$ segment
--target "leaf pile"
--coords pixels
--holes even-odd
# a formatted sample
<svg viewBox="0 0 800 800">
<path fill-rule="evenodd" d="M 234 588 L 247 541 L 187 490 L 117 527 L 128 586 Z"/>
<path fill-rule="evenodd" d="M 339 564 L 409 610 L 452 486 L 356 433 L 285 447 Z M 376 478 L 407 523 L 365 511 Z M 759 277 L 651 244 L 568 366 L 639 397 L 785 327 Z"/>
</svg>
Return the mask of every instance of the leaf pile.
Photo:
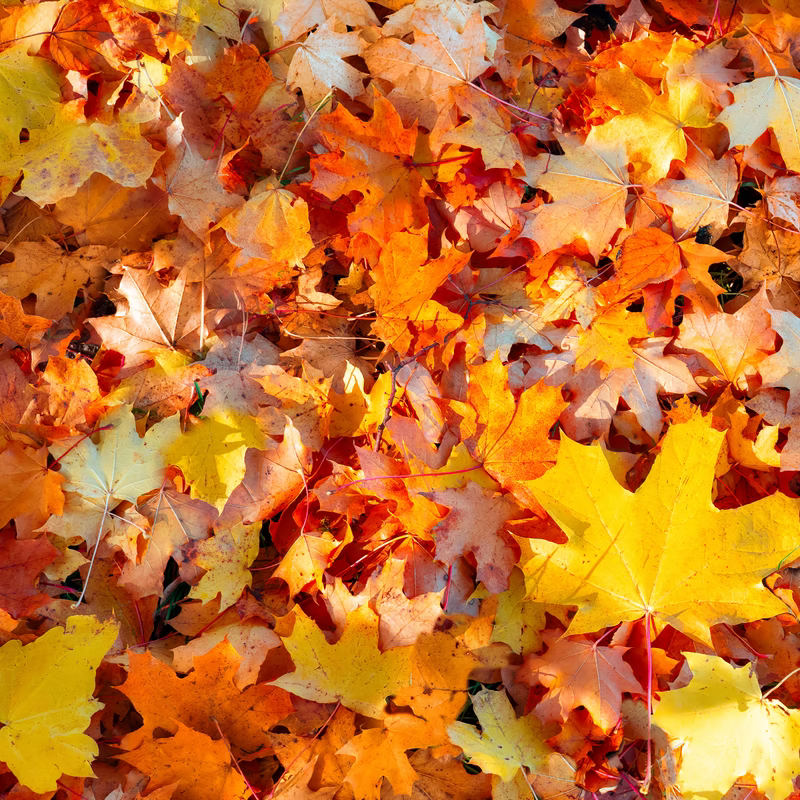
<svg viewBox="0 0 800 800">
<path fill-rule="evenodd" d="M 800 771 L 800 18 L 795 3 L 772 0 L 496 0 L 49 0 L 0 6 L 0 778 L 2 797 L 101 800 L 324 800 L 590 798 L 788 798 Z"/>
</svg>

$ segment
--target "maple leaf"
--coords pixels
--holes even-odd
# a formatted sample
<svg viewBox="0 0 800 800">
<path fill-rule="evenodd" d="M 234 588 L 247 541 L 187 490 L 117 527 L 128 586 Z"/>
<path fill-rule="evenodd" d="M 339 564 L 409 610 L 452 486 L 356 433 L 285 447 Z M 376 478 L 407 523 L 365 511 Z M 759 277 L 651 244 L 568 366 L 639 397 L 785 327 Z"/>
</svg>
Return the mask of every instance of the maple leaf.
<svg viewBox="0 0 800 800">
<path fill-rule="evenodd" d="M 45 127 L 31 131 L 29 141 L 15 146 L 0 170 L 0 175 L 7 176 L 15 180 L 21 172 L 24 176 L 19 193 L 39 204 L 54 203 L 75 193 L 93 172 L 99 172 L 125 187 L 142 186 L 152 173 L 154 166 L 160 155 L 140 134 L 139 123 L 122 117 L 115 125 L 86 121 L 78 108 L 71 106 L 56 106 L 57 112 L 51 122 Z"/>
<path fill-rule="evenodd" d="M 772 347 L 775 335 L 769 326 L 768 306 L 766 291 L 762 290 L 757 296 L 733 314 L 718 313 L 712 316 L 703 310 L 694 311 L 685 315 L 677 341 L 677 346 L 703 354 L 710 364 L 712 374 L 735 385 L 741 384 Z"/>
<path fill-rule="evenodd" d="M 150 351 L 158 349 L 174 350 L 179 347 L 188 350 L 200 350 L 204 330 L 202 285 L 189 282 L 188 270 L 181 271 L 166 291 L 156 275 L 144 270 L 123 268 L 123 275 L 118 288 L 122 298 L 115 316 L 94 319 L 90 322 L 108 349 L 114 349 L 126 356 L 126 368 L 131 370 L 144 364 L 150 356 Z"/>
<path fill-rule="evenodd" d="M 711 242 L 716 241 L 727 226 L 730 208 L 736 192 L 738 174 L 735 161 L 727 155 L 716 161 L 697 147 L 691 149 L 682 167 L 683 175 L 682 179 L 666 178 L 653 185 L 652 190 L 659 201 L 673 207 L 673 221 L 685 230 L 692 231 L 704 226 L 710 226 Z"/>
<path fill-rule="evenodd" d="M 452 249 L 433 261 L 428 258 L 427 230 L 419 232 L 395 233 L 386 245 L 374 270 L 375 283 L 370 291 L 379 318 L 375 328 L 377 333 L 401 353 L 408 352 L 412 343 L 412 335 L 408 328 L 411 323 L 417 330 L 435 329 L 440 336 L 450 332 L 461 326 L 462 318 L 431 298 L 448 276 L 461 270 L 467 263 L 469 256 Z"/>
<path fill-rule="evenodd" d="M 82 498 L 96 505 L 104 515 L 121 501 L 135 503 L 139 497 L 162 483 L 165 466 L 159 448 L 178 433 L 176 418 L 168 420 L 150 431 L 141 439 L 136 431 L 134 419 L 129 408 L 124 407 L 103 420 L 109 428 L 102 432 L 100 445 L 85 439 L 73 447 L 51 447 L 51 452 L 59 459 L 64 490 L 79 493 Z M 94 544 L 94 539 L 87 544 Z"/>
<path fill-rule="evenodd" d="M 125 749 L 133 751 L 145 743 L 157 728 L 177 733 L 179 723 L 215 738 L 221 730 L 237 757 L 247 756 L 251 758 L 268 745 L 267 730 L 294 710 L 289 697 L 282 689 L 262 684 L 241 692 L 234 684 L 233 679 L 238 669 L 240 658 L 232 646 L 222 641 L 208 653 L 194 657 L 194 671 L 184 678 L 178 678 L 172 669 L 152 657 L 150 653 L 132 654 L 128 676 L 119 689 L 133 702 L 143 719 L 143 727 L 125 736 L 120 745 Z"/>
<path fill-rule="evenodd" d="M 240 774 L 231 764 L 231 755 L 226 743 L 223 739 L 215 740 L 201 732 L 194 731 L 180 722 L 175 722 L 178 732 L 173 737 L 148 740 L 135 751 L 123 754 L 118 757 L 150 777 L 149 796 L 162 787 L 171 787 L 173 800 L 244 800 L 248 791 L 245 781 Z"/>
<path fill-rule="evenodd" d="M 717 656 L 686 652 L 685 657 L 693 677 L 687 686 L 663 693 L 653 716 L 653 723 L 664 729 L 672 739 L 683 742 L 677 784 L 684 796 L 718 798 L 726 794 L 736 780 L 748 774 L 755 778 L 758 790 L 770 798 L 781 798 L 791 794 L 798 767 L 797 751 L 800 746 L 800 713 L 762 695 L 756 676 L 748 665 L 736 668 Z M 708 770 L 707 754 L 714 752 L 714 770 Z"/>
<path fill-rule="evenodd" d="M 219 595 L 221 608 L 226 608 L 234 604 L 245 588 L 250 585 L 252 578 L 248 569 L 258 554 L 260 525 L 239 525 L 226 530 L 217 530 L 213 536 L 194 545 L 193 563 L 198 567 L 205 569 L 206 573 L 190 591 L 189 596 L 207 603 Z"/>
<path fill-rule="evenodd" d="M 288 5 L 277 17 L 276 25 L 287 40 L 295 40 L 316 26 L 324 26 L 328 19 L 335 17 L 347 26 L 358 27 L 366 25 L 378 24 L 377 16 L 365 0 L 299 0 Z"/>
<path fill-rule="evenodd" d="M 433 529 L 436 546 L 436 555 L 439 560 L 449 565 L 458 557 L 471 553 L 477 561 L 477 577 L 491 592 L 501 592 L 507 589 L 510 572 L 517 560 L 517 555 L 512 537 L 503 529 L 503 525 L 518 512 L 515 504 L 506 497 L 487 490 L 474 482 L 470 482 L 463 488 L 421 493 L 426 497 L 450 508 L 449 514 Z"/>
<path fill-rule="evenodd" d="M 371 72 L 379 74 L 394 84 L 395 89 L 390 96 L 399 110 L 426 127 L 432 128 L 437 116 L 451 107 L 454 101 L 451 91 L 455 87 L 468 85 L 489 66 L 485 57 L 486 33 L 482 17 L 478 9 L 458 28 L 437 9 L 424 9 L 413 13 L 414 43 L 408 44 L 400 39 L 387 37 L 380 39 L 365 51 L 364 58 Z"/>
<path fill-rule="evenodd" d="M 582 143 L 575 138 L 565 137 L 561 143 L 564 150 L 564 156 L 539 155 L 525 163 L 529 183 L 545 190 L 552 196 L 554 202 L 538 207 L 523 216 L 524 226 L 519 236 L 533 239 L 544 253 L 579 239 L 584 241 L 589 252 L 596 258 L 620 229 L 625 227 L 625 204 L 628 192 L 628 180 L 624 147 L 619 140 Z"/>
<path fill-rule="evenodd" d="M 387 778 L 396 792 L 409 795 L 418 776 L 411 765 L 405 751 L 424 743 L 424 737 L 420 737 L 419 720 L 412 715 L 393 715 L 386 720 L 386 729 L 371 728 L 350 739 L 337 753 L 355 757 L 355 761 L 349 770 L 345 781 L 351 784 L 358 797 L 367 800 L 376 800 L 380 799 L 382 779 Z"/>
<path fill-rule="evenodd" d="M 427 219 L 423 197 L 424 182 L 418 171 L 410 166 L 418 134 L 416 124 L 405 128 L 398 112 L 388 100 L 379 95 L 375 99 L 373 117 L 366 123 L 351 114 L 342 105 L 322 118 L 320 131 L 331 151 L 314 157 L 311 162 L 313 178 L 310 186 L 333 201 L 353 190 L 362 192 L 363 200 L 347 218 L 350 231 L 366 233 L 385 245 L 393 232 L 421 227 Z"/>
<path fill-rule="evenodd" d="M 512 170 L 518 165 L 523 163 L 523 155 L 519 142 L 510 130 L 509 120 L 511 115 L 500 104 L 491 101 L 485 96 L 465 87 L 459 87 L 452 91 L 457 95 L 459 110 L 470 117 L 468 121 L 442 136 L 441 141 L 463 145 L 479 149 L 486 169 L 504 168 Z"/>
<path fill-rule="evenodd" d="M 46 331 L 51 327 L 51 321 L 42 317 L 25 314 L 20 301 L 16 298 L 0 293 L 0 335 L 24 347 L 28 347 Z"/>
<path fill-rule="evenodd" d="M 3 274 L 0 278 L 0 290 L 22 297 L 32 293 L 37 297 L 34 309 L 36 314 L 54 320 L 59 319 L 74 308 L 76 295 L 81 288 L 85 292 L 95 287 L 105 275 L 104 268 L 107 262 L 107 251 L 105 247 L 93 246 L 68 252 L 51 240 L 40 242 L 21 242 L 9 248 L 14 255 L 14 261 L 4 266 Z"/>
<path fill-rule="evenodd" d="M 274 179 L 269 179 L 252 190 L 251 195 L 244 205 L 228 214 L 219 224 L 233 244 L 243 249 L 244 253 L 250 257 L 276 260 L 290 266 L 304 267 L 302 259 L 307 255 L 313 244 L 309 234 L 310 227 L 307 203 L 287 189 L 281 188 Z"/>
<path fill-rule="evenodd" d="M 358 33 L 336 30 L 341 26 L 335 16 L 330 17 L 305 39 L 294 53 L 286 79 L 289 86 L 301 88 L 306 103 L 310 106 L 317 106 L 334 87 L 343 91 L 353 97 L 361 95 L 364 75 L 344 60 L 344 58 L 361 55 L 365 45 Z"/>
<path fill-rule="evenodd" d="M 133 250 L 142 250 L 160 236 L 173 231 L 177 221 L 167 215 L 152 213 L 165 198 L 162 191 L 149 182 L 143 187 L 125 188 L 101 173 L 93 173 L 75 194 L 56 203 L 54 214 L 58 221 L 73 228 L 78 242 L 87 245 L 104 245 Z"/>
<path fill-rule="evenodd" d="M 8 483 L 7 493 L 0 503 L 0 528 L 5 527 L 11 519 L 35 508 L 45 514 L 60 514 L 63 508 L 63 494 L 61 487 L 65 477 L 47 468 L 47 449 L 34 449 L 24 447 L 20 442 L 12 441 L 0 455 L 0 474 Z"/>
<path fill-rule="evenodd" d="M 641 182 L 650 185 L 667 176 L 673 160 L 685 161 L 688 151 L 684 128 L 704 128 L 713 124 L 712 104 L 702 84 L 691 76 L 679 76 L 669 81 L 663 94 L 657 95 L 628 67 L 623 65 L 616 69 L 602 70 L 597 77 L 597 99 L 622 113 L 604 124 L 594 127 L 587 138 L 587 143 L 610 144 L 622 141 L 635 168 L 634 176 Z"/>
<path fill-rule="evenodd" d="M 2 579 L 0 586 L 0 607 L 16 618 L 24 617 L 50 600 L 49 595 L 37 592 L 35 585 L 39 575 L 59 554 L 45 536 L 29 541 L 19 541 L 11 530 L 0 531 L 0 575 Z"/>
<path fill-rule="evenodd" d="M 472 703 L 482 731 L 477 731 L 474 727 L 461 722 L 454 723 L 447 728 L 450 740 L 462 749 L 467 756 L 485 771 L 498 775 L 504 783 L 510 783 L 521 769 L 527 767 L 532 773 L 547 772 L 547 762 L 553 750 L 544 742 L 541 723 L 530 714 L 518 718 L 504 691 L 494 691 L 483 689 L 472 697 Z"/>
<path fill-rule="evenodd" d="M 0 757 L 23 785 L 38 794 L 56 791 L 61 775 L 92 776 L 91 761 L 98 753 L 97 743 L 84 733 L 94 712 L 103 706 L 92 698 L 95 686 L 95 672 L 117 636 L 117 625 L 112 622 L 101 622 L 93 616 L 69 617 L 64 628 L 52 628 L 24 647 L 18 639 L 0 646 L 0 721 L 4 726 L 0 732 Z"/>
<path fill-rule="evenodd" d="M 185 138 L 183 119 L 179 116 L 167 128 L 166 150 L 157 163 L 152 182 L 167 194 L 169 213 L 179 215 L 186 226 L 199 237 L 204 238 L 211 224 L 215 223 L 244 204 L 243 198 L 224 190 L 217 177 L 217 161 L 204 159 L 190 147 Z"/>
<path fill-rule="evenodd" d="M 799 120 L 796 97 L 800 89 L 800 78 L 780 75 L 776 66 L 772 64 L 774 75 L 767 77 L 760 77 L 729 89 L 735 100 L 717 116 L 716 122 L 723 124 L 729 130 L 731 146 L 750 145 L 769 128 L 776 136 L 784 161 L 790 170 L 800 170 L 800 137 L 798 131 Z"/>
<path fill-rule="evenodd" d="M 221 511 L 230 495 L 245 475 L 245 456 L 248 448 L 264 449 L 266 441 L 254 418 L 233 410 L 218 409 L 207 417 L 202 419 L 186 433 L 177 435 L 163 448 L 163 456 L 166 461 L 180 468 L 191 487 L 192 496 L 209 503 Z"/>
<path fill-rule="evenodd" d="M 601 449 L 579 445 L 563 436 L 556 466 L 532 484 L 534 493 L 548 512 L 571 538 L 566 545 L 554 545 L 538 540 L 525 540 L 531 556 L 522 563 L 532 599 L 578 606 L 578 612 L 568 629 L 571 634 L 586 633 L 647 615 L 705 642 L 710 642 L 709 625 L 753 620 L 781 613 L 782 603 L 759 583 L 793 550 L 797 534 L 796 503 L 780 493 L 734 509 L 718 510 L 713 506 L 711 492 L 717 453 L 724 434 L 713 431 L 707 418 L 696 415 L 688 422 L 670 427 L 651 472 L 635 494 L 618 484 Z"/>
<path fill-rule="evenodd" d="M 45 127 L 51 119 L 53 104 L 60 99 L 55 67 L 44 59 L 32 58 L 27 54 L 24 43 L 18 43 L 3 50 L 0 54 L 0 100 L 3 109 L 0 113 L 0 139 L 8 149 L 19 139 L 19 134 L 24 127 L 29 130 Z"/>
<path fill-rule="evenodd" d="M 329 644 L 320 628 L 298 608 L 295 613 L 294 627 L 290 635 L 281 637 L 295 665 L 295 670 L 276 679 L 271 683 L 301 697 L 318 702 L 340 702 L 348 708 L 374 718 L 382 718 L 387 697 L 397 693 L 408 682 L 411 668 L 411 647 L 396 647 L 382 654 L 378 648 L 378 617 L 366 606 L 361 606 L 348 615 L 347 626 L 341 638 L 334 644 Z M 358 661 L 352 661 L 352 653 L 359 653 Z"/>
<path fill-rule="evenodd" d="M 541 385 L 527 389 L 516 401 L 509 388 L 507 371 L 496 354 L 492 360 L 470 369 L 470 381 L 467 391 L 467 405 L 451 403 L 451 409 L 462 417 L 459 423 L 462 438 L 475 459 L 481 462 L 485 470 L 515 495 L 522 504 L 527 505 L 535 501 L 529 487 L 530 481 L 538 477 L 556 460 L 557 444 L 549 439 L 549 433 L 566 404 L 562 399 L 560 390 Z M 525 441 L 525 448 L 520 447 L 520 441 Z"/>
<path fill-rule="evenodd" d="M 644 690 L 635 677 L 630 665 L 622 659 L 627 648 L 601 646 L 587 639 L 564 638 L 552 645 L 543 656 L 528 656 L 516 679 L 530 682 L 535 679 L 550 690 L 536 708 L 536 713 L 543 722 L 558 720 L 565 723 L 571 710 L 582 705 L 591 713 L 594 720 L 605 732 L 610 731 L 620 719 L 623 693 L 643 694 Z"/>
</svg>

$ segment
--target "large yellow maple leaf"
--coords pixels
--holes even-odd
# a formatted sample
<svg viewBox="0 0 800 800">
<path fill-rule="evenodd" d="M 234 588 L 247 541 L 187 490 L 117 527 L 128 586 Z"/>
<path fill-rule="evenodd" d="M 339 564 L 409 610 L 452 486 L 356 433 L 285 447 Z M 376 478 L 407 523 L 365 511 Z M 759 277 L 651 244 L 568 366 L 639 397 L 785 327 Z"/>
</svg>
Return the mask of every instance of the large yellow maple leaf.
<svg viewBox="0 0 800 800">
<path fill-rule="evenodd" d="M 792 793 L 794 776 L 800 771 L 800 711 L 787 709 L 780 701 L 766 699 L 762 694 L 757 677 L 748 665 L 737 668 L 717 656 L 686 652 L 685 657 L 694 677 L 687 687 L 663 693 L 653 718 L 654 723 L 667 732 L 670 737 L 683 743 L 677 785 L 686 800 L 717 800 L 727 793 L 736 780 L 748 774 L 755 778 L 758 790 L 772 800 L 781 800 Z"/>
<path fill-rule="evenodd" d="M 84 733 L 94 712 L 102 705 L 93 699 L 96 669 L 117 637 L 118 625 L 88 616 L 68 618 L 66 628 L 53 628 L 25 647 L 18 639 L 7 642 L 0 651 L 0 757 L 24 786 L 39 794 L 57 791 L 60 775 L 94 777 L 90 761 L 99 754 L 97 744 Z"/>
<path fill-rule="evenodd" d="M 703 85 L 687 76 L 671 80 L 663 93 L 658 95 L 626 65 L 603 71 L 596 78 L 597 98 L 621 114 L 608 122 L 592 129 L 587 141 L 590 145 L 623 143 L 634 168 L 634 179 L 649 186 L 667 175 L 673 160 L 684 161 L 689 153 L 684 128 L 704 128 L 711 125 L 713 115 L 711 102 Z"/>
<path fill-rule="evenodd" d="M 578 612 L 568 629 L 570 634 L 587 633 L 647 615 L 710 644 L 709 626 L 723 622 L 731 624 L 775 616 L 786 610 L 784 604 L 760 584 L 800 543 L 799 502 L 778 493 L 735 509 L 719 510 L 713 506 L 712 495 L 717 457 L 725 433 L 712 430 L 709 419 L 696 414 L 689 422 L 672 426 L 663 441 L 660 453 L 643 485 L 634 494 L 618 483 L 601 448 L 580 445 L 562 436 L 557 465 L 531 485 L 538 500 L 570 538 L 564 546 L 538 540 L 523 541 L 523 567 L 532 600 L 578 606 Z M 524 561 L 526 547 L 531 557 Z"/>
</svg>

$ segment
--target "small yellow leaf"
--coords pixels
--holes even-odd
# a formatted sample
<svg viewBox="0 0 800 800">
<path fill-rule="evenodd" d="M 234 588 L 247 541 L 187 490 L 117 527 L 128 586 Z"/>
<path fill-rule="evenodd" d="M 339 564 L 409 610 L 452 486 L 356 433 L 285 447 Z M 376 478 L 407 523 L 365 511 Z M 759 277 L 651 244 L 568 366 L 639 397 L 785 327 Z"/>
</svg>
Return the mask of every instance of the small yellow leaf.
<svg viewBox="0 0 800 800">
<path fill-rule="evenodd" d="M 295 665 L 295 671 L 281 676 L 271 683 L 306 699 L 322 703 L 339 701 L 347 708 L 374 718 L 383 718 L 386 699 L 410 684 L 412 647 L 396 647 L 382 654 L 378 648 L 379 618 L 368 606 L 361 606 L 348 615 L 343 635 L 336 644 L 331 645 L 315 622 L 297 607 L 295 624 L 291 635 L 282 639 Z"/>
<path fill-rule="evenodd" d="M 251 525 L 237 524 L 229 530 L 217 531 L 212 538 L 202 541 L 197 545 L 198 553 L 194 560 L 196 565 L 208 571 L 191 590 L 189 596 L 208 603 L 220 593 L 221 597 L 220 609 L 224 609 L 234 604 L 238 599 L 245 587 L 250 585 L 252 578 L 248 568 L 258 555 L 261 522 Z"/>
<path fill-rule="evenodd" d="M 532 714 L 517 718 L 505 691 L 493 691 L 484 689 L 472 697 L 473 706 L 482 730 L 461 722 L 454 723 L 447 728 L 452 743 L 462 748 L 465 754 L 483 770 L 497 775 L 505 782 L 512 781 L 521 767 L 525 766 L 534 771 L 544 771 L 552 751 L 545 742 L 542 733 L 542 723 Z"/>
</svg>

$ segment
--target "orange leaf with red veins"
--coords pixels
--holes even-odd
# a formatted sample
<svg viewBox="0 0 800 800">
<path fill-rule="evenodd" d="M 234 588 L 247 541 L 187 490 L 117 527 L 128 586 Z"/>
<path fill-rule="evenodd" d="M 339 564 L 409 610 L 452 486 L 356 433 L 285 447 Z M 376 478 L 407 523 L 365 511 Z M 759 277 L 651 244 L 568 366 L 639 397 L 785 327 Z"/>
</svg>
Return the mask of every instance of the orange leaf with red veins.
<svg viewBox="0 0 800 800">
<path fill-rule="evenodd" d="M 417 331 L 435 332 L 439 338 L 461 326 L 464 319 L 431 298 L 447 277 L 459 271 L 468 263 L 470 255 L 452 248 L 436 259 L 428 260 L 427 229 L 419 232 L 399 232 L 392 235 L 372 273 L 375 284 L 369 289 L 378 317 L 374 326 L 376 333 L 400 353 L 406 353 L 414 340 L 411 328 Z"/>
<path fill-rule="evenodd" d="M 365 44 L 357 32 L 338 32 L 335 28 L 344 28 L 335 17 L 330 17 L 302 42 L 294 53 L 286 79 L 287 85 L 293 89 L 300 88 L 307 107 L 314 107 L 322 101 L 330 90 L 340 89 L 352 97 L 356 97 L 362 93 L 366 74 L 359 71 L 343 59 L 347 57 L 360 56 Z"/>
<path fill-rule="evenodd" d="M 236 757 L 255 757 L 270 745 L 268 729 L 294 711 L 289 694 L 273 686 L 262 684 L 240 691 L 233 681 L 241 660 L 235 649 L 227 642 L 222 642 L 209 652 L 194 659 L 194 671 L 180 679 L 170 667 L 148 653 L 130 652 L 130 668 L 126 681 L 119 688 L 131 701 L 143 718 L 143 726 L 124 737 L 120 745 L 128 751 L 140 747 L 160 728 L 176 734 L 181 724 L 214 738 L 219 736 L 218 725 Z"/>
<path fill-rule="evenodd" d="M 63 510 L 64 498 L 61 485 L 65 480 L 59 473 L 47 469 L 47 449 L 43 448 L 38 450 L 26 447 L 17 441 L 12 441 L 0 455 L 0 479 L 5 487 L 0 500 L 0 528 L 5 527 L 12 518 L 25 513 L 61 514 Z"/>
<path fill-rule="evenodd" d="M 98 72 L 109 78 L 115 77 L 116 72 L 125 69 L 124 61 L 137 59 L 143 53 L 156 58 L 161 58 L 157 27 L 150 19 L 110 0 L 74 0 L 63 6 L 50 35 L 46 42 L 52 59 L 65 70 L 75 70 L 87 75 Z"/>
<path fill-rule="evenodd" d="M 148 793 L 176 783 L 171 800 L 244 800 L 251 796 L 244 780 L 232 763 L 231 754 L 225 741 L 212 738 L 205 734 L 191 729 L 182 723 L 176 722 L 177 734 L 170 738 L 149 738 L 135 751 L 118 755 L 117 758 L 131 765 L 149 777 Z"/>
<path fill-rule="evenodd" d="M 400 117 L 393 105 L 380 95 L 376 95 L 372 118 L 367 123 L 348 112 L 343 105 L 320 119 L 318 129 L 331 152 L 311 157 L 311 167 L 313 175 L 311 187 L 333 201 L 356 190 L 364 197 L 347 217 L 350 233 L 365 233 L 385 245 L 394 231 L 422 227 L 430 218 L 424 200 L 425 184 L 417 169 L 411 165 L 417 138 L 417 126 L 404 128 Z"/>
<path fill-rule="evenodd" d="M 528 482 L 541 476 L 556 460 L 558 443 L 549 439 L 549 433 L 567 404 L 562 398 L 561 387 L 552 387 L 541 383 L 526 390 L 516 399 L 509 388 L 507 368 L 496 354 L 492 361 L 470 368 L 466 404 L 450 401 L 451 412 L 462 417 L 459 424 L 460 434 L 470 453 L 504 488 L 512 492 L 523 506 L 537 508 L 538 504 L 528 486 Z"/>
<path fill-rule="evenodd" d="M 420 493 L 439 504 L 450 508 L 450 512 L 433 530 L 436 543 L 436 559 L 450 566 L 459 556 L 473 555 L 477 563 L 477 579 L 483 582 L 490 592 L 499 593 L 508 589 L 510 573 L 520 554 L 513 538 L 503 529 L 504 523 L 520 514 L 519 510 L 508 496 L 497 494 L 471 481 L 465 487 Z"/>
<path fill-rule="evenodd" d="M 623 693 L 644 694 L 645 690 L 636 679 L 631 666 L 623 660 L 623 655 L 630 648 L 602 646 L 587 639 L 573 639 L 561 638 L 541 656 L 528 655 L 516 678 L 532 684 L 537 681 L 550 689 L 534 711 L 543 722 L 565 722 L 573 709 L 583 705 L 588 710 L 596 724 L 607 734 L 620 720 Z"/>
<path fill-rule="evenodd" d="M 65 70 L 74 70 L 87 74 L 98 72 L 112 73 L 113 69 L 104 56 L 104 52 L 109 44 L 113 45 L 113 35 L 102 4 L 88 0 L 75 0 L 64 5 L 46 42 L 51 58 Z"/>
<path fill-rule="evenodd" d="M 674 344 L 682 349 L 699 353 L 707 359 L 708 370 L 715 379 L 720 379 L 744 388 L 748 375 L 754 375 L 757 366 L 774 347 L 775 333 L 771 326 L 769 313 L 770 307 L 766 292 L 762 286 L 761 291 L 745 305 L 733 314 L 717 313 L 712 315 L 701 309 L 686 314 L 681 325 L 680 333 Z"/>
<path fill-rule="evenodd" d="M 17 540 L 12 529 L 0 530 L 0 608 L 8 612 L 16 619 L 26 616 L 52 599 L 49 595 L 38 593 L 35 587 L 36 581 L 40 573 L 59 556 L 58 550 L 52 546 L 45 535 L 37 539 L 21 541 Z"/>
</svg>

